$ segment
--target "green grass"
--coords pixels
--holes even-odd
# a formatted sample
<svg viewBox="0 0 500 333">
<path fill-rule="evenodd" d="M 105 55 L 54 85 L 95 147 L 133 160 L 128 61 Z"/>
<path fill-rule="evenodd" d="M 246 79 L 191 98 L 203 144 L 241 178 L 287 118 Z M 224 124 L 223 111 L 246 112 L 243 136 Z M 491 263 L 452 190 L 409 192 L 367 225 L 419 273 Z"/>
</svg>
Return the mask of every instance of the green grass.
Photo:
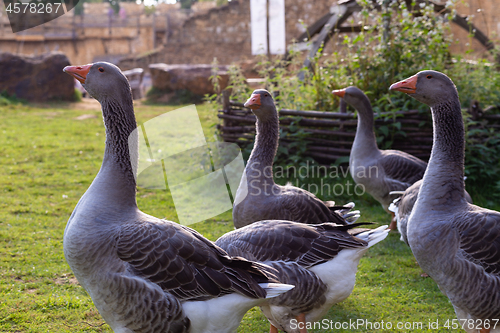
<svg viewBox="0 0 500 333">
<path fill-rule="evenodd" d="M 78 284 L 64 258 L 62 241 L 65 225 L 74 207 L 99 170 L 104 147 L 104 129 L 99 109 L 80 110 L 85 104 L 13 105 L 0 107 L 0 208 L 0 332 L 110 332 L 88 295 Z M 399 235 L 391 234 L 387 239 L 370 250 L 361 261 L 353 294 L 348 299 L 332 308 L 325 318 L 339 323 L 363 319 L 372 323 L 392 323 L 394 328 L 377 330 L 381 332 L 427 332 L 428 322 L 439 320 L 442 332 L 444 321 L 455 318 L 451 304 L 430 278 L 424 278 L 408 247 L 399 241 Z M 140 209 L 152 215 L 178 221 L 169 192 L 139 189 L 137 196 Z M 205 222 L 191 225 L 211 240 L 233 229 L 230 211 Z M 373 199 L 366 195 L 351 198 L 362 212 L 362 221 L 375 221 L 386 225 L 390 218 Z M 257 307 L 247 313 L 238 332 L 268 332 L 268 323 Z M 201 105 L 198 109 L 208 141 L 214 141 L 216 116 L 208 107 Z M 136 109 L 138 121 L 143 122 L 177 107 L 171 106 L 139 105 Z M 404 323 L 423 322 L 423 329 L 395 329 L 398 322 Z M 376 330 L 362 327 L 355 332 L 371 332 Z M 92 117 L 82 120 L 75 119 L 85 114 Z M 342 332 L 355 331 L 350 329 L 335 330 Z M 331 331 L 318 329 L 311 332 Z"/>
</svg>

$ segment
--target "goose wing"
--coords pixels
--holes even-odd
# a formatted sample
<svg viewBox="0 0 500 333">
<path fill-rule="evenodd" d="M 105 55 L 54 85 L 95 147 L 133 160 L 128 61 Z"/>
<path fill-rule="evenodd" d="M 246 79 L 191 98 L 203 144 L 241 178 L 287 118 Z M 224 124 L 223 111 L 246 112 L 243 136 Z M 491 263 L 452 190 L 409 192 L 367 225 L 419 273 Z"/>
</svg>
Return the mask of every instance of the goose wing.
<svg viewBox="0 0 500 333">
<path fill-rule="evenodd" d="M 389 182 L 402 185 L 404 186 L 403 190 L 410 185 L 423 178 L 424 173 L 427 167 L 427 163 L 409 154 L 400 151 L 388 150 L 386 151 L 382 151 L 382 157 L 379 161 L 379 165 L 383 168 L 385 175 Z M 396 187 L 390 190 L 396 190 Z"/>
<path fill-rule="evenodd" d="M 500 213 L 495 211 L 488 210 L 471 204 L 472 210 L 461 216 L 460 221 L 457 226 L 459 234 L 459 246 L 467 259 L 483 267 L 486 272 L 500 276 Z"/>
<path fill-rule="evenodd" d="M 283 283 L 294 285 L 295 288 L 277 297 L 268 300 L 269 305 L 276 305 L 289 308 L 291 313 L 299 314 L 300 313 L 306 313 L 323 304 L 326 302 L 325 294 L 328 288 L 318 275 L 294 262 L 277 261 L 268 263 L 270 266 L 277 269 L 279 281 Z"/>
<path fill-rule="evenodd" d="M 132 273 L 159 285 L 163 290 L 167 291 L 182 300 L 201 300 L 235 292 L 254 298 L 263 298 L 267 294 L 257 283 L 275 280 L 275 270 L 265 265 L 251 262 L 241 258 L 230 258 L 226 252 L 206 239 L 194 230 L 171 222 L 158 220 L 154 222 L 139 222 L 121 227 L 116 240 L 116 249 L 118 257 L 129 264 Z"/>
<path fill-rule="evenodd" d="M 405 242 L 409 246 L 407 235 L 407 227 L 408 219 L 410 215 L 418 196 L 419 191 L 422 183 L 422 178 L 409 187 L 405 190 L 402 196 L 394 200 L 392 204 L 393 208 L 390 207 L 389 210 L 392 210 L 396 214 L 397 222 L 397 228 L 401 235 L 401 240 Z"/>
<path fill-rule="evenodd" d="M 344 208 L 343 206 L 337 206 L 331 207 L 308 191 L 292 186 L 285 186 L 281 188 L 279 197 L 277 199 L 276 207 L 281 211 L 279 216 L 282 219 L 310 224 L 317 224 L 327 222 L 331 222 L 339 224 L 346 225 L 346 221 L 338 211 Z"/>
<path fill-rule="evenodd" d="M 276 220 L 257 222 L 224 235 L 216 241 L 216 244 L 224 249 L 232 256 L 240 256 L 248 259 L 262 262 L 277 261 L 295 262 L 304 267 L 310 267 L 327 261 L 337 256 L 340 251 L 347 248 L 358 248 L 367 246 L 367 242 L 350 235 L 347 230 L 357 226 L 353 225 L 345 226 L 328 223 L 313 225 Z"/>
</svg>

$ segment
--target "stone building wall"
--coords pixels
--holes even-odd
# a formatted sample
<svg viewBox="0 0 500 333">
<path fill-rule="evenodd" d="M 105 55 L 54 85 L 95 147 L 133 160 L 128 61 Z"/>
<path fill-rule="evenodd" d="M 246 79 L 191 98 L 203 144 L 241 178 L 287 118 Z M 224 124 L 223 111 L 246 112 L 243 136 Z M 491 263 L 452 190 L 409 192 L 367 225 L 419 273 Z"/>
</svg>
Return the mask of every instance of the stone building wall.
<svg viewBox="0 0 500 333">
<path fill-rule="evenodd" d="M 250 8 L 248 0 L 244 1 L 232 1 L 227 5 L 211 9 L 206 13 L 194 16 L 186 20 L 182 25 L 169 39 L 165 47 L 159 56 L 160 62 L 175 64 L 188 63 L 210 63 L 214 57 L 217 57 L 218 61 L 224 64 L 242 60 L 249 57 L 251 53 L 250 34 Z"/>
<path fill-rule="evenodd" d="M 249 0 L 233 0 L 227 5 L 210 9 L 207 13 L 190 17 L 182 25 L 179 30 L 175 31 L 162 51 L 154 57 L 156 61 L 175 64 L 182 63 L 210 63 L 215 56 L 221 64 L 229 64 L 236 61 L 241 62 L 252 58 L 251 51 L 250 13 Z M 309 26 L 328 12 L 331 5 L 337 2 L 334 0 L 285 0 L 286 26 L 286 40 L 288 45 L 305 30 L 305 26 Z M 500 7 L 497 0 L 467 0 L 458 2 L 457 12 L 462 15 L 469 15 L 472 22 L 491 38 L 498 41 L 500 34 L 500 24 L 497 19 L 500 15 Z M 457 42 L 452 47 L 452 52 L 463 53 L 473 48 L 475 55 L 488 55 L 487 50 L 476 41 L 469 37 L 466 31 L 453 24 L 452 31 Z M 331 52 L 333 47 L 331 42 L 325 51 Z"/>
<path fill-rule="evenodd" d="M 143 5 L 125 3 L 127 14 L 126 18 L 122 18 L 118 15 L 113 16 L 110 26 L 108 12 L 110 3 L 84 3 L 85 15 L 73 17 L 74 10 L 45 24 L 17 33 L 12 33 L 6 14 L 1 12 L 4 5 L 0 0 L 0 52 L 6 52 L 28 56 L 34 56 L 53 51 L 59 51 L 65 53 L 72 64 L 86 64 L 98 59 L 102 59 L 110 61 L 116 61 L 125 55 L 134 54 L 148 51 L 154 48 L 153 37 L 153 21 L 151 15 L 143 15 Z"/>
<path fill-rule="evenodd" d="M 175 64 L 184 63 L 210 63 L 215 56 L 221 64 L 227 64 L 252 58 L 251 51 L 250 0 L 234 0 L 223 6 L 212 8 L 208 12 L 188 18 L 169 40 L 158 59 L 162 62 Z M 285 5 L 286 43 L 290 43 L 304 31 L 306 26 L 310 25 L 329 11 L 332 1 L 286 0 Z"/>
<path fill-rule="evenodd" d="M 130 66 L 140 65 L 146 68 L 148 63 L 159 62 L 174 64 L 211 63 L 215 56 L 222 65 L 254 59 L 251 52 L 250 10 L 249 0 L 233 0 L 225 6 L 215 7 L 215 2 L 205 2 L 194 5 L 192 11 L 181 10 L 179 4 L 161 4 L 157 6 L 155 20 L 144 12 L 143 6 L 131 2 L 122 4 L 126 7 L 128 23 L 113 27 L 110 34 L 106 22 L 76 30 L 77 38 L 72 38 L 69 26 L 73 23 L 72 11 L 49 24 L 59 26 L 56 31 L 62 34 L 51 34 L 47 27 L 31 28 L 26 33 L 12 34 L 5 15 L 0 15 L 0 51 L 28 55 L 40 54 L 55 50 L 64 52 L 73 64 L 88 63 L 96 59 L 116 60 L 132 54 Z M 305 30 L 305 26 L 309 26 L 329 11 L 330 7 L 337 0 L 285 0 L 286 26 L 286 41 L 288 45 Z M 499 40 L 500 24 L 496 18 L 500 16 L 500 6 L 496 5 L 499 0 L 460 0 L 458 10 L 459 14 L 470 15 L 472 21 L 491 38 Z M 466 32 L 456 27 L 452 30 L 457 41 L 452 48 L 452 52 L 463 53 L 472 48 L 476 54 L 487 54 L 486 49 L 467 36 Z M 109 4 L 89 3 L 85 5 L 86 20 L 101 18 L 106 20 Z M 140 26 L 136 25 L 136 16 L 140 13 Z M 327 48 L 328 54 L 334 47 L 332 42 Z M 0 10 L 4 9 L 0 0 Z"/>
</svg>

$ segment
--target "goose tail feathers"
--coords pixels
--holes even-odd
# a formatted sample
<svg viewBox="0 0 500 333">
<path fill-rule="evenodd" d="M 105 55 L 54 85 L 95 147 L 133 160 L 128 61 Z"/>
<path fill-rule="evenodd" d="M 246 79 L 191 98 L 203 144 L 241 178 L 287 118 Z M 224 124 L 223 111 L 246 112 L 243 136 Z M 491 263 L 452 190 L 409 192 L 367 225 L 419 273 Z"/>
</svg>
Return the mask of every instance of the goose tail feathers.
<svg viewBox="0 0 500 333">
<path fill-rule="evenodd" d="M 369 230 L 356 235 L 356 237 L 366 241 L 368 242 L 368 248 L 372 246 L 385 239 L 388 235 L 390 231 L 390 230 L 386 224 L 375 229 Z"/>
<path fill-rule="evenodd" d="M 331 211 L 335 211 L 336 212 L 344 219 L 347 224 L 352 224 L 356 222 L 360 216 L 360 211 L 358 210 L 352 210 L 355 206 L 354 202 L 350 202 L 344 205 L 340 206 L 335 206 L 333 201 L 329 201 L 331 202 L 327 202 L 327 205 Z"/>
<path fill-rule="evenodd" d="M 261 283 L 258 285 L 266 291 L 266 299 L 273 298 L 278 296 L 294 288 L 296 286 L 287 284 L 271 283 Z"/>
<path fill-rule="evenodd" d="M 398 211 L 402 196 L 404 195 L 405 191 L 392 191 L 388 194 L 393 195 L 399 195 L 399 197 L 393 200 L 390 204 L 388 208 L 389 211 L 395 213 L 396 216 L 398 216 Z"/>
<path fill-rule="evenodd" d="M 400 198 L 398 198 L 391 202 L 388 208 L 389 211 L 394 213 L 397 217 L 398 214 Z"/>
</svg>

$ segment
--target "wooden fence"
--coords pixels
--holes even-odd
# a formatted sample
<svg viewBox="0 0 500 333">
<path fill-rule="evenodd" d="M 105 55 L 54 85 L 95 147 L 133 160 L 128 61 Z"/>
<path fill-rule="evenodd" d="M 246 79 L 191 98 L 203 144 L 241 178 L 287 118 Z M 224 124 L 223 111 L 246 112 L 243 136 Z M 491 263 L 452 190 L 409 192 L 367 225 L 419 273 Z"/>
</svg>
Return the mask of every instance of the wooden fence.
<svg viewBox="0 0 500 333">
<path fill-rule="evenodd" d="M 349 156 L 357 125 L 357 120 L 355 114 L 334 112 L 281 109 L 279 113 L 281 130 L 285 133 L 280 139 L 280 145 L 285 147 L 298 140 L 297 136 L 291 135 L 299 129 L 305 134 L 299 138 L 304 140 L 307 148 L 304 154 L 323 164 L 330 164 L 339 158 Z M 429 160 L 432 144 L 432 119 L 429 111 L 408 110 L 375 115 L 375 125 L 379 149 L 395 149 L 404 151 L 424 160 Z M 242 103 L 229 100 L 229 93 L 223 92 L 223 108 L 218 113 L 218 117 L 223 121 L 217 127 L 224 141 L 236 143 L 243 147 L 254 140 L 256 119 L 250 109 L 244 107 Z M 494 144 L 491 140 L 492 136 L 499 136 L 500 128 L 500 106 L 490 106 L 482 110 L 477 101 L 472 101 L 468 111 L 471 121 L 468 122 L 469 143 L 490 146 Z M 384 125 L 387 130 L 385 134 L 381 129 Z"/>
<path fill-rule="evenodd" d="M 329 164 L 341 157 L 349 156 L 357 125 L 357 120 L 355 114 L 347 113 L 316 111 L 308 111 L 279 109 L 280 127 L 284 132 L 290 134 L 298 128 L 302 130 L 304 134 L 303 139 L 307 145 L 305 155 L 313 158 L 319 162 Z M 429 159 L 432 143 L 432 123 L 430 112 L 421 112 L 414 110 L 393 112 L 376 115 L 375 126 L 378 130 L 380 139 L 380 127 L 400 122 L 400 129 L 396 131 L 397 127 L 387 127 L 387 134 L 379 144 L 380 149 L 390 145 L 392 149 L 396 149 L 404 151 L 425 160 Z M 253 141 L 255 134 L 255 123 L 256 119 L 250 109 L 244 107 L 242 103 L 227 100 L 223 105 L 223 109 L 219 110 L 218 117 L 223 121 L 218 127 L 219 132 L 224 141 L 237 143 L 241 146 L 248 144 L 249 140 Z M 280 145 L 287 146 L 296 139 L 289 135 L 285 135 L 280 138 Z"/>
</svg>

